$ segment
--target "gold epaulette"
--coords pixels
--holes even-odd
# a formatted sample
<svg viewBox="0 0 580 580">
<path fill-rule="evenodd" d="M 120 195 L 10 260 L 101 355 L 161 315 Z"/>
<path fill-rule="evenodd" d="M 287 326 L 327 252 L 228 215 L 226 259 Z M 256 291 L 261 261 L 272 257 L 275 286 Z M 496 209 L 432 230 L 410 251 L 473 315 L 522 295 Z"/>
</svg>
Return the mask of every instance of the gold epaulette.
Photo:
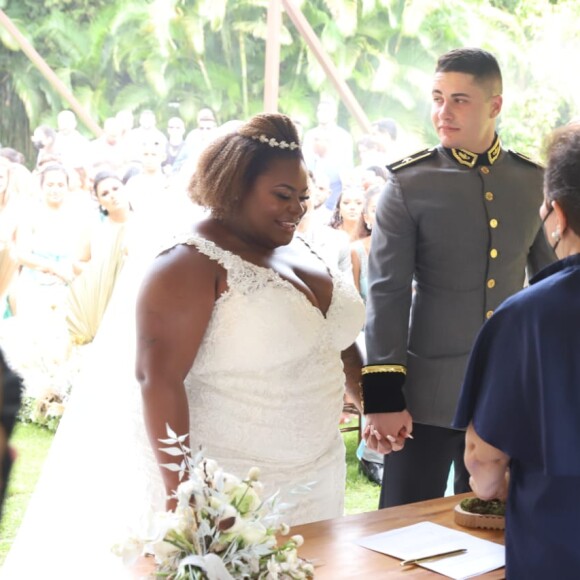
<svg viewBox="0 0 580 580">
<path fill-rule="evenodd" d="M 509 153 L 518 158 L 534 166 L 539 168 L 544 169 L 544 166 L 540 163 L 536 161 L 533 160 L 527 156 L 523 154 L 513 150 L 509 149 Z"/>
<path fill-rule="evenodd" d="M 387 166 L 387 169 L 393 172 L 408 166 L 417 162 L 421 160 L 426 159 L 430 157 L 436 152 L 436 148 L 430 148 L 417 152 L 412 155 L 399 160 Z"/>
</svg>

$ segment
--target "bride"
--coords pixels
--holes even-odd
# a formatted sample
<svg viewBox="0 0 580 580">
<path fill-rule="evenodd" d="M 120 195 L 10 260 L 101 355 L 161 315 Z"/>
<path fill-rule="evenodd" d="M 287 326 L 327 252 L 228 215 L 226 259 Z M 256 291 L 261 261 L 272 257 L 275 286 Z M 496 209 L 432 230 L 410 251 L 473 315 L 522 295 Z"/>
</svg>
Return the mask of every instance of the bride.
<svg viewBox="0 0 580 580">
<path fill-rule="evenodd" d="M 177 433 L 189 433 L 192 448 L 202 447 L 206 456 L 216 459 L 226 470 L 243 477 L 251 466 L 260 467 L 267 492 L 281 490 L 282 499 L 293 506 L 285 519 L 292 525 L 342 515 L 345 473 L 344 447 L 338 429 L 344 387 L 357 401 L 360 361 L 352 344 L 363 323 L 364 309 L 351 282 L 330 271 L 302 240 L 293 236 L 308 199 L 307 176 L 294 125 L 282 114 L 257 115 L 236 132 L 216 140 L 203 153 L 191 185 L 192 198 L 212 212 L 189 233 L 177 237 L 147 270 L 137 301 L 137 326 L 135 334 L 134 313 L 127 300 L 142 278 L 140 264 L 124 268 L 124 290 L 115 293 L 87 361 L 83 380 L 75 387 L 22 528 L 3 568 L 1 578 L 42 577 L 124 578 L 125 572 L 108 552 L 110 547 L 150 506 L 159 509 L 177 484 L 174 473 L 157 467 L 168 460 L 158 450 L 158 439 L 166 437 L 166 423 Z M 137 385 L 131 361 L 137 359 Z M 308 493 L 293 493 L 307 486 Z"/>
</svg>

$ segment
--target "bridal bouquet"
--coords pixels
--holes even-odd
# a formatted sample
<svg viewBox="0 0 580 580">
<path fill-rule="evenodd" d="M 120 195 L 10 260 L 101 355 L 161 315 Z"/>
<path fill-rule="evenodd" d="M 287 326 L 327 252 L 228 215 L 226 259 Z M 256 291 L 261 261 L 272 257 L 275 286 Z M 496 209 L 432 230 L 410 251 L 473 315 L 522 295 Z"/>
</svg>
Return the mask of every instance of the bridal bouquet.
<svg viewBox="0 0 580 580">
<path fill-rule="evenodd" d="M 154 513 L 151 518 L 144 537 L 130 538 L 123 544 L 113 549 L 128 564 L 146 552 L 155 555 L 156 575 L 171 580 L 199 579 L 216 580 L 231 580 L 238 578 L 261 580 L 282 580 L 313 578 L 313 566 L 297 556 L 297 549 L 303 542 L 302 536 L 293 536 L 278 546 L 276 535 L 288 535 L 289 529 L 286 524 L 278 524 L 279 514 L 276 509 L 277 495 L 265 500 L 260 499 L 263 488 L 259 480 L 259 470 L 253 467 L 243 481 L 225 471 L 214 461 L 204 457 L 201 452 L 192 458 L 188 447 L 184 443 L 188 436 L 178 436 L 167 426 L 168 438 L 160 441 L 166 446 L 162 450 L 174 457 L 182 457 L 181 462 L 163 465 L 168 469 L 179 472 L 180 480 L 187 474 L 175 493 L 177 508 L 173 511 Z"/>
</svg>

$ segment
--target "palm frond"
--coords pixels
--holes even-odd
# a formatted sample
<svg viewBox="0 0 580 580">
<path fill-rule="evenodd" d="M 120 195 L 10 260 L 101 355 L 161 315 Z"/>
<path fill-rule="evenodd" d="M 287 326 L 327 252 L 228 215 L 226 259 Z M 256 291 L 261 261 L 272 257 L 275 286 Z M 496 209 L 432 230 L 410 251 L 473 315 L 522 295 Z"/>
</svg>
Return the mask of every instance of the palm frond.
<svg viewBox="0 0 580 580">
<path fill-rule="evenodd" d="M 112 294 L 117 279 L 125 260 L 124 243 L 126 225 L 122 224 L 117 230 L 107 251 L 103 251 L 100 255 L 89 262 L 86 268 L 71 284 L 67 301 L 67 309 L 66 322 L 73 341 L 77 344 L 85 344 L 91 342 L 95 337 Z"/>
</svg>

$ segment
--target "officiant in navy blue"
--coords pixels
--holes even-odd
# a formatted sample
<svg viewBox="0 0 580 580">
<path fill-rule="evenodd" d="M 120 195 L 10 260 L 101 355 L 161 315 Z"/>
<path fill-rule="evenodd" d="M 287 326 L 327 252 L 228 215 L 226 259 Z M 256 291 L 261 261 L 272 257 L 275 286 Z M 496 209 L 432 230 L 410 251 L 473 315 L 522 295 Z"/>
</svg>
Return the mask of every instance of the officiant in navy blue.
<svg viewBox="0 0 580 580">
<path fill-rule="evenodd" d="M 545 200 L 540 210 L 545 232 L 559 259 L 532 279 L 529 287 L 505 301 L 481 330 L 472 351 L 454 422 L 456 428 L 467 428 L 465 463 L 471 475 L 470 483 L 476 494 L 483 499 L 507 497 L 506 530 L 506 578 L 511 579 L 542 580 L 552 577 L 561 580 L 578 578 L 580 563 L 580 352 L 580 125 L 574 124 L 554 133 L 549 149 L 549 161 L 545 176 Z"/>
</svg>

